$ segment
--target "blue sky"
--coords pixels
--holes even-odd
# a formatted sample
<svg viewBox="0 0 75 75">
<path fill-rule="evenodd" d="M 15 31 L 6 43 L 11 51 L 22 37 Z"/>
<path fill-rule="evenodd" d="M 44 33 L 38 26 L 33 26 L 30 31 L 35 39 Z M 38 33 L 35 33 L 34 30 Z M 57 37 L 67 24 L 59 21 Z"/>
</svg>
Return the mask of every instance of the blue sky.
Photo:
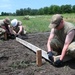
<svg viewBox="0 0 75 75">
<path fill-rule="evenodd" d="M 0 13 L 3 12 L 12 12 L 12 13 L 16 11 L 18 9 L 22 8 L 26 8 L 30 7 L 32 9 L 37 9 L 42 8 L 48 6 L 48 7 L 52 5 L 59 5 L 59 6 L 68 4 L 75 5 L 75 0 L 0 0 Z"/>
</svg>

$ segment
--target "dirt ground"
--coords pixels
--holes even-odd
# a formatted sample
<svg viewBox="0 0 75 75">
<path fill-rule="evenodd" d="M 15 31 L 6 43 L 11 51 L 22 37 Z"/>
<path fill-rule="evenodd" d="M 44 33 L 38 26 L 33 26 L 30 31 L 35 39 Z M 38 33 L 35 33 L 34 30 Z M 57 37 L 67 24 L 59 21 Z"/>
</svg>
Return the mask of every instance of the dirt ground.
<svg viewBox="0 0 75 75">
<path fill-rule="evenodd" d="M 32 51 L 21 44 L 19 43 L 15 40 L 9 39 L 11 40 L 4 41 L 0 40 L 0 75 L 75 75 L 75 61 L 74 59 L 67 62 L 66 61 L 64 66 L 59 68 L 55 67 L 50 63 L 47 61 L 43 59 L 42 66 L 40 67 L 39 68 L 36 64 L 36 56 L 34 52 L 32 52 Z M 46 44 L 47 44 L 47 40 L 49 35 L 49 32 L 45 32 L 47 33 L 40 33 L 32 34 L 28 34 L 29 39 L 28 37 L 28 39 L 24 39 L 27 41 L 37 46 L 42 49 L 47 51 Z"/>
</svg>

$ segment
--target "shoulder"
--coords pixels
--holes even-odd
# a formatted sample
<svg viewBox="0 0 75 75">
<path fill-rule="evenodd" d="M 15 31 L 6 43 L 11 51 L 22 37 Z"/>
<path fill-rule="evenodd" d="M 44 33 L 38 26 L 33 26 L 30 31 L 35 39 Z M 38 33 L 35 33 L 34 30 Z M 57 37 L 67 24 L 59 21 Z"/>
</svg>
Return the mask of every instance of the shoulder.
<svg viewBox="0 0 75 75">
<path fill-rule="evenodd" d="M 71 23 L 69 22 L 65 22 L 64 26 L 64 30 L 68 33 L 71 31 L 75 30 L 75 26 Z"/>
<path fill-rule="evenodd" d="M 71 29 L 75 29 L 75 28 L 74 24 L 73 24 L 69 22 L 64 22 L 64 28 Z"/>
<path fill-rule="evenodd" d="M 0 25 L 4 25 L 4 20 L 0 20 Z"/>
<path fill-rule="evenodd" d="M 22 23 L 21 21 L 18 21 L 18 24 L 19 26 L 23 24 Z"/>
<path fill-rule="evenodd" d="M 73 26 L 75 25 L 69 22 L 64 21 L 64 25 Z"/>
</svg>

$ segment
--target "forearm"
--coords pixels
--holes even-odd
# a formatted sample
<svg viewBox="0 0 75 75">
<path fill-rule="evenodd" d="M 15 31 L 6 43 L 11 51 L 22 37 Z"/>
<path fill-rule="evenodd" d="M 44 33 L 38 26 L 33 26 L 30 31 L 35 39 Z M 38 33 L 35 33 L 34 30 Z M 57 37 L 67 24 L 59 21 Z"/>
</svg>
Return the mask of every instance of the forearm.
<svg viewBox="0 0 75 75">
<path fill-rule="evenodd" d="M 16 35 L 17 34 L 13 29 L 13 33 Z"/>
<path fill-rule="evenodd" d="M 50 44 L 50 42 L 47 43 L 47 48 L 48 52 L 52 51 Z"/>
<path fill-rule="evenodd" d="M 61 57 L 60 55 L 60 60 L 64 60 L 63 59 L 65 56 L 67 51 L 68 45 L 64 45 L 63 49 L 62 50 Z"/>
<path fill-rule="evenodd" d="M 22 31 L 23 30 L 19 30 L 17 34 L 20 34 Z"/>
<path fill-rule="evenodd" d="M 50 33 L 50 35 L 48 39 L 47 46 L 47 48 L 48 52 L 52 51 L 50 44 L 51 41 L 54 37 L 54 29 L 52 29 Z"/>
<path fill-rule="evenodd" d="M 22 31 L 22 25 L 21 27 L 20 25 L 19 30 L 17 34 L 20 34 Z"/>
</svg>

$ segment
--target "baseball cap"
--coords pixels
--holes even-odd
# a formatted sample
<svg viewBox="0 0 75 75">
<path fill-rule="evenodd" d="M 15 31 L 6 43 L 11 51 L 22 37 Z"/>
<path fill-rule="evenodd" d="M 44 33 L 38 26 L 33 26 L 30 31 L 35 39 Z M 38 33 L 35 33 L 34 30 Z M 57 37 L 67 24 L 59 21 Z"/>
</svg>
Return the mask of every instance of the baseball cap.
<svg viewBox="0 0 75 75">
<path fill-rule="evenodd" d="M 54 28 L 60 25 L 61 20 L 63 20 L 63 16 L 60 15 L 60 14 L 56 14 L 52 16 L 51 22 L 49 26 L 50 28 Z"/>
<path fill-rule="evenodd" d="M 10 20 L 7 16 L 4 20 L 5 23 L 9 25 L 10 24 Z"/>
</svg>

